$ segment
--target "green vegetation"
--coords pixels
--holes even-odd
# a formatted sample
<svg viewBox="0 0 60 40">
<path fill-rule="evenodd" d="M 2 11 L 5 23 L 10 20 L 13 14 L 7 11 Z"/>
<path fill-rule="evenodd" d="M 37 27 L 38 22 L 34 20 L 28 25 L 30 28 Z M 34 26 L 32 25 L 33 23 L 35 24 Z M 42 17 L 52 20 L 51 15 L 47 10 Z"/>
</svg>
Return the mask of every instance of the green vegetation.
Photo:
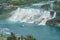
<svg viewBox="0 0 60 40">
<path fill-rule="evenodd" d="M 53 6 L 53 10 L 57 12 L 60 12 L 60 1 L 55 1 Z M 50 4 L 44 4 L 46 5 L 43 5 L 40 7 L 46 10 L 50 8 Z"/>
<path fill-rule="evenodd" d="M 47 25 L 53 25 L 60 24 L 60 1 L 58 0 L 57 0 L 54 2 L 53 9 L 57 14 L 56 17 L 57 18 L 47 21 Z M 43 5 L 40 7 L 46 10 L 49 10 L 51 8 L 49 4 L 44 4 L 46 5 Z"/>
<path fill-rule="evenodd" d="M 57 13 L 56 19 L 55 17 L 56 22 L 60 24 L 60 1 L 56 1 L 55 6 L 54 4 L 54 9 Z"/>
<path fill-rule="evenodd" d="M 30 40 L 37 40 L 31 35 L 27 35 L 27 38 L 25 39 Z"/>
<path fill-rule="evenodd" d="M 47 0 L 0 0 L 0 3 L 4 3 L 16 5 L 27 5 L 28 4 L 29 5 L 30 4 L 39 2 L 44 1 L 49 1 Z"/>
<path fill-rule="evenodd" d="M 5 19 L 9 17 L 10 15 L 7 14 L 9 13 L 13 10 L 14 10 L 18 7 L 22 7 L 30 5 L 34 3 L 38 3 L 43 1 L 47 1 L 46 2 L 50 0 L 0 0 L 0 4 L 2 4 L 2 7 L 0 9 L 0 19 Z M 53 10 L 57 12 L 57 15 L 59 15 L 60 14 L 60 1 L 59 0 L 55 0 L 55 2 L 53 6 Z M 40 7 L 46 10 L 49 10 L 50 9 L 50 5 L 48 4 L 44 4 L 46 5 L 43 5 Z M 55 19 L 57 22 L 60 21 L 60 16 L 57 16 L 56 17 Z M 59 13 L 59 14 L 58 14 L 58 13 Z"/>
<path fill-rule="evenodd" d="M 47 0 L 0 0 L 0 3 L 2 7 L 0 9 L 0 19 L 4 19 L 10 16 L 7 14 L 9 13 L 13 10 L 14 10 L 18 7 L 22 7 L 33 4 L 33 3 L 37 3 L 43 1 L 49 1 Z"/>
<path fill-rule="evenodd" d="M 48 4 L 44 4 L 46 5 L 44 5 L 40 7 L 46 10 L 49 10 L 50 9 L 50 5 Z"/>
<path fill-rule="evenodd" d="M 15 34 L 11 32 L 11 34 L 8 38 L 7 36 L 7 40 L 16 40 L 16 38 Z"/>
<path fill-rule="evenodd" d="M 21 36 L 21 37 L 16 36 L 15 34 L 11 32 L 11 35 L 6 37 L 2 36 L 0 36 L 0 40 L 36 40 L 32 35 L 28 35 L 25 37 Z"/>
</svg>

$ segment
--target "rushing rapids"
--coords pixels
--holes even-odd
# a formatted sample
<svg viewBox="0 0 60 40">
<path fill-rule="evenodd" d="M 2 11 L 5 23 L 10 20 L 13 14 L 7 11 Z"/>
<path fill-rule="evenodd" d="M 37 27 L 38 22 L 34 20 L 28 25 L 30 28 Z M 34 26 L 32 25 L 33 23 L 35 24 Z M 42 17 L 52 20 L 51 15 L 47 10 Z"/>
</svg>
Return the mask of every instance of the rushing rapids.
<svg viewBox="0 0 60 40">
<path fill-rule="evenodd" d="M 9 18 L 10 21 L 14 21 L 14 22 L 25 22 L 25 23 L 34 23 L 34 24 L 38 24 L 38 25 L 45 25 L 48 20 L 54 19 L 56 17 L 56 12 L 53 13 L 53 16 L 51 16 L 51 12 L 50 11 L 43 10 L 39 8 L 39 9 L 37 5 L 35 5 L 37 8 L 31 8 L 32 6 L 31 7 L 25 7 L 25 8 L 18 8 L 14 11 L 10 13 L 13 15 Z M 41 5 L 39 6 L 40 7 Z M 34 5 L 33 5 L 34 6 Z"/>
<path fill-rule="evenodd" d="M 56 14 L 55 11 L 53 16 L 52 18 L 49 11 L 44 11 L 39 9 L 27 8 L 18 8 L 18 9 L 12 12 L 12 16 L 8 19 L 15 22 L 19 22 L 17 21 L 21 22 L 32 23 L 34 23 L 40 25 L 45 25 L 45 24 L 47 20 L 51 20 L 51 19 L 55 18 Z"/>
</svg>

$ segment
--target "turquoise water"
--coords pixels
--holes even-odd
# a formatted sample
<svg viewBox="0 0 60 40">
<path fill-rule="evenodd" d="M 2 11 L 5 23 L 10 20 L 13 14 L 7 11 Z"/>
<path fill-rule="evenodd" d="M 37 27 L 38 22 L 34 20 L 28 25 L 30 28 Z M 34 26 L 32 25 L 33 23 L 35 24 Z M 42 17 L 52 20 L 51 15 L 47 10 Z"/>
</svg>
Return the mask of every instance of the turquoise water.
<svg viewBox="0 0 60 40">
<path fill-rule="evenodd" d="M 29 34 L 31 34 L 38 40 L 60 40 L 60 28 L 55 26 L 43 26 L 39 25 L 41 26 L 34 24 L 30 24 L 24 23 L 20 23 L 16 22 L 18 23 L 14 23 L 4 20 L 0 20 L 0 28 L 6 28 L 10 29 L 10 32 L 14 32 L 16 35 L 21 36 L 21 35 L 25 36 Z M 22 25 L 23 25 L 23 26 L 22 27 Z"/>
</svg>

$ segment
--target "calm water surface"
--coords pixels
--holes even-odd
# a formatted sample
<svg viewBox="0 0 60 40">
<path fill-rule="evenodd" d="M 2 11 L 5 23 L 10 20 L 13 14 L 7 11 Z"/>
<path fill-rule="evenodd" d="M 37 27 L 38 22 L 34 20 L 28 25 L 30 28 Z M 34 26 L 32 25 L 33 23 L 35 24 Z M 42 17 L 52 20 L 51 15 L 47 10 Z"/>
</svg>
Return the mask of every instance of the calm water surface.
<svg viewBox="0 0 60 40">
<path fill-rule="evenodd" d="M 0 28 L 6 28 L 10 29 L 10 32 L 14 32 L 16 35 L 21 36 L 21 35 L 25 36 L 29 34 L 31 34 L 38 40 L 60 40 L 60 27 L 52 26 L 43 26 L 39 25 L 41 26 L 34 24 L 30 24 L 24 23 L 20 23 L 16 22 L 18 23 L 14 23 L 4 20 L 0 20 Z"/>
</svg>

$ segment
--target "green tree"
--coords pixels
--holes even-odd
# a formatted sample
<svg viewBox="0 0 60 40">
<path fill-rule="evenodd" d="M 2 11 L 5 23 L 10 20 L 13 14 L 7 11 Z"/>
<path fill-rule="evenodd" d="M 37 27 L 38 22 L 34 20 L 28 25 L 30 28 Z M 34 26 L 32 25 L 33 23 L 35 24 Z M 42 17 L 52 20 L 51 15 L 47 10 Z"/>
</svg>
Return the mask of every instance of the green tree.
<svg viewBox="0 0 60 40">
<path fill-rule="evenodd" d="M 7 40 L 16 40 L 16 38 L 15 34 L 11 32 L 11 34 L 8 38 L 7 36 Z"/>
<path fill-rule="evenodd" d="M 46 10 L 50 9 L 50 5 L 48 4 L 44 4 L 46 5 L 43 5 L 40 7 Z"/>
<path fill-rule="evenodd" d="M 27 35 L 27 36 L 26 40 L 37 40 L 31 35 Z"/>
</svg>

